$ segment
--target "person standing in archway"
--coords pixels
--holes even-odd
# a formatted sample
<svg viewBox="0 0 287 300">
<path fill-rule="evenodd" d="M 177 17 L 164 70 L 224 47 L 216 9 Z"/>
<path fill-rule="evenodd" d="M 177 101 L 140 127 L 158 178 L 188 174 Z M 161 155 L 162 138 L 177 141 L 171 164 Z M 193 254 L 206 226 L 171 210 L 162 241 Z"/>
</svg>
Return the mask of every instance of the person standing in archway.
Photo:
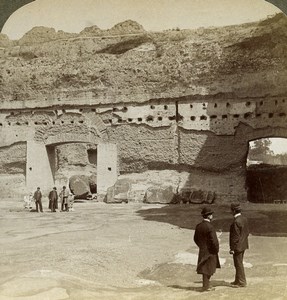
<svg viewBox="0 0 287 300">
<path fill-rule="evenodd" d="M 203 284 L 202 291 L 210 291 L 215 289 L 210 286 L 210 280 L 211 276 L 216 272 L 216 268 L 220 268 L 219 255 L 218 257 L 219 248 L 219 244 L 215 229 L 211 223 L 211 221 L 213 218 L 213 211 L 207 207 L 203 207 L 201 214 L 203 218 L 202 222 L 197 225 L 195 231 L 194 237 L 194 241 L 199 248 L 199 251 L 197 267 L 197 273 L 202 275 L 203 280 Z"/>
</svg>

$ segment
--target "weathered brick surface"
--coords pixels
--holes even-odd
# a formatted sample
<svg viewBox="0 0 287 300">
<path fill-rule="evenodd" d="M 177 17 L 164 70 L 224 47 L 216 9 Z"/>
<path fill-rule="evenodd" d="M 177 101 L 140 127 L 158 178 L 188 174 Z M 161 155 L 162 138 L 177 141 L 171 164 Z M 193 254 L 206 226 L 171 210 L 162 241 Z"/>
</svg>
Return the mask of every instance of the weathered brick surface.
<svg viewBox="0 0 287 300">
<path fill-rule="evenodd" d="M 37 28 L 26 34 L 21 40 L 10 43 L 1 35 L 0 64 L 0 134 L 1 174 L 23 174 L 25 160 L 14 151 L 17 144 L 32 141 L 46 145 L 52 154 L 54 146 L 59 155 L 55 162 L 55 177 L 58 182 L 65 182 L 73 172 L 96 174 L 96 166 L 89 163 L 88 144 L 95 148 L 98 143 L 113 143 L 117 145 L 120 175 L 155 170 L 160 172 L 161 184 L 167 180 L 163 170 L 167 170 L 182 184 L 172 184 L 174 189 L 186 188 L 214 192 L 223 199 L 232 199 L 245 195 L 245 169 L 249 141 L 264 137 L 287 137 L 286 122 L 287 115 L 286 54 L 287 22 L 285 16 L 279 15 L 267 20 L 239 26 L 153 33 L 147 33 L 138 24 L 131 22 L 123 23 L 106 32 L 94 27 L 77 34 L 68 34 L 51 29 Z M 142 195 L 142 186 L 137 194 Z M 8 151 L 11 157 L 8 162 Z"/>
</svg>

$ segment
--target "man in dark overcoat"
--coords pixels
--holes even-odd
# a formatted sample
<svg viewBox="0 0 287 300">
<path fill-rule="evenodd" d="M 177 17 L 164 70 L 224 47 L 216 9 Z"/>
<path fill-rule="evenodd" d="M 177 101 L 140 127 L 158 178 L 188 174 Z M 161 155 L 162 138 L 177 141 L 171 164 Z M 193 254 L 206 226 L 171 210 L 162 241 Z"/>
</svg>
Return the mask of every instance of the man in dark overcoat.
<svg viewBox="0 0 287 300">
<path fill-rule="evenodd" d="M 42 203 L 42 194 L 40 190 L 40 187 L 37 187 L 37 190 L 35 192 L 33 197 L 35 201 L 36 207 L 36 211 L 39 212 L 39 208 L 41 212 L 43 212 Z"/>
<path fill-rule="evenodd" d="M 230 235 L 229 240 L 230 248 L 230 252 L 233 256 L 234 265 L 236 272 L 235 277 L 235 281 L 230 284 L 236 287 L 244 287 L 247 285 L 244 268 L 243 261 L 244 254 L 245 250 L 249 248 L 248 241 L 249 230 L 248 226 L 248 222 L 247 218 L 241 215 L 241 208 L 239 203 L 231 203 L 231 211 L 234 217 L 233 222 L 230 227 Z"/>
<path fill-rule="evenodd" d="M 49 196 L 49 209 L 51 209 L 51 212 L 56 212 L 56 209 L 58 209 L 58 195 L 56 187 L 54 187 L 52 191 L 50 191 L 48 198 Z"/>
<path fill-rule="evenodd" d="M 213 216 L 213 211 L 209 208 L 205 206 L 202 210 L 201 214 L 203 218 L 202 222 L 197 225 L 195 231 L 194 237 L 194 241 L 199 248 L 199 251 L 197 267 L 197 273 L 202 275 L 203 280 L 203 284 L 202 291 L 209 291 L 215 289 L 210 286 L 210 280 L 211 276 L 216 272 L 216 268 L 220 268 L 220 264 L 218 255 L 219 249 L 219 244 L 215 229 L 211 223 Z"/>
</svg>

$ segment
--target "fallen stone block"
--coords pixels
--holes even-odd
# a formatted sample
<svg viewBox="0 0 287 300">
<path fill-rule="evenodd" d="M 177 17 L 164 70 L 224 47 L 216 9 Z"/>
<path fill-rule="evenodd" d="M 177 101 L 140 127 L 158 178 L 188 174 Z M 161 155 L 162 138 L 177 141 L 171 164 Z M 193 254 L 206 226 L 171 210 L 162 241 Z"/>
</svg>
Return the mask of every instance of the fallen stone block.
<svg viewBox="0 0 287 300">
<path fill-rule="evenodd" d="M 75 175 L 70 178 L 69 183 L 70 188 L 71 192 L 75 195 L 75 199 L 86 199 L 89 194 L 91 194 L 90 188 L 89 185 L 89 179 L 87 176 L 79 175 Z"/>
<path fill-rule="evenodd" d="M 152 187 L 148 188 L 145 195 L 144 200 L 145 203 L 153 203 L 168 204 L 172 202 L 175 196 L 173 190 L 174 189 L 170 186 L 166 187 Z"/>
<path fill-rule="evenodd" d="M 128 201 L 128 193 L 132 181 L 128 179 L 118 179 L 114 186 L 108 188 L 107 193 L 104 199 L 104 202 L 109 203 L 120 203 L 124 202 L 127 203 Z"/>
</svg>

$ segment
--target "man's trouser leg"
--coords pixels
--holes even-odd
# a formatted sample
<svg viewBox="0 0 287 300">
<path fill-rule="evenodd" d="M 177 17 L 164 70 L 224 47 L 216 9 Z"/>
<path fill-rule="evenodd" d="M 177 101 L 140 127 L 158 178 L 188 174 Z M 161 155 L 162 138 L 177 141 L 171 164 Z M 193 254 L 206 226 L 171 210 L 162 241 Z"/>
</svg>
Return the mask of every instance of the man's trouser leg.
<svg viewBox="0 0 287 300">
<path fill-rule="evenodd" d="M 244 251 L 240 252 L 236 252 L 233 256 L 233 259 L 236 272 L 235 278 L 235 282 L 239 285 L 243 285 L 244 287 L 247 283 L 246 282 L 245 272 L 244 270 L 243 261 Z"/>
<path fill-rule="evenodd" d="M 36 207 L 36 211 L 38 212 L 39 211 L 38 208 L 38 201 L 35 201 Z"/>
<path fill-rule="evenodd" d="M 39 207 L 41 212 L 43 212 L 42 203 L 40 199 L 39 201 Z"/>
<path fill-rule="evenodd" d="M 208 289 L 210 286 L 210 279 L 211 275 L 202 274 L 203 282 L 203 289 Z"/>
</svg>

